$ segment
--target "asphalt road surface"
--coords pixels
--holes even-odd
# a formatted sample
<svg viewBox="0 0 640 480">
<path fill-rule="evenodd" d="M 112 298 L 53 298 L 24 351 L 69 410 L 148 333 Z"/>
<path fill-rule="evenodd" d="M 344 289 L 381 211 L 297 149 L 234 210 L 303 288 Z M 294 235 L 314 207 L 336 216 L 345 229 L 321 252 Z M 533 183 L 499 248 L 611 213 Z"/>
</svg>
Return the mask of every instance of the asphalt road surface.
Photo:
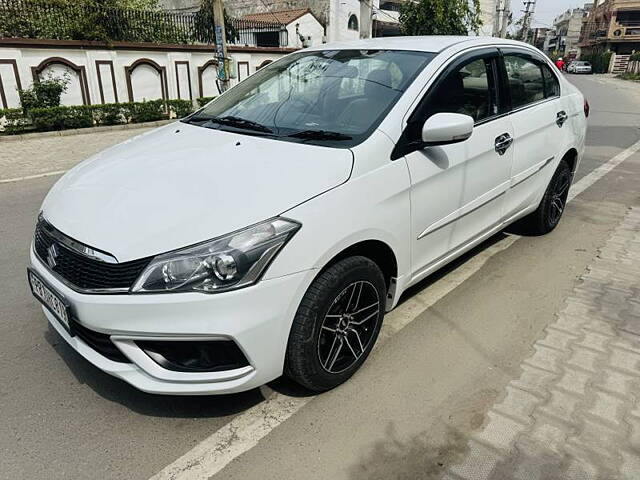
<svg viewBox="0 0 640 480">
<path fill-rule="evenodd" d="M 467 437 L 482 426 L 488 409 L 508 382 L 518 375 L 518 366 L 562 306 L 564 299 L 630 206 L 639 205 L 640 153 L 636 153 L 588 188 L 569 205 L 560 227 L 549 236 L 534 238 L 500 234 L 408 293 L 390 320 L 384 343 L 376 349 L 362 370 L 348 384 L 313 399 L 282 379 L 263 389 L 223 397 L 169 397 L 146 395 L 96 369 L 73 351 L 49 328 L 37 302 L 30 295 L 25 276 L 30 241 L 40 202 L 58 176 L 0 184 L 0 339 L 0 478 L 67 478 L 146 479 L 163 470 L 163 477 L 206 478 L 208 473 L 192 469 L 213 459 L 221 444 L 215 433 L 228 430 L 215 470 L 217 479 L 285 479 L 434 478 L 463 455 Z M 570 77 L 592 103 L 587 154 L 577 175 L 577 181 L 640 140 L 640 85 L 597 76 Z M 294 407 L 285 415 L 264 401 L 276 392 L 292 399 Z M 255 411 L 266 430 L 257 438 L 244 436 L 242 428 L 250 428 Z M 187 460 L 173 470 L 166 468 L 185 454 Z M 210 446 L 216 447 L 208 456 L 201 452 Z M 12 148 L 11 141 L 0 148 Z"/>
</svg>

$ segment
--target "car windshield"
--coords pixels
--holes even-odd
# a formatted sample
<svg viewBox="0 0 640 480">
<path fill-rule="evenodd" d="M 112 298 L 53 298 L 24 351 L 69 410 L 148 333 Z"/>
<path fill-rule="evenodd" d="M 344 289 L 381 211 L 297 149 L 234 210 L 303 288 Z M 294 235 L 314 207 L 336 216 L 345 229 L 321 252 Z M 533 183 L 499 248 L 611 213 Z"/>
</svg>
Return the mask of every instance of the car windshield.
<svg viewBox="0 0 640 480">
<path fill-rule="evenodd" d="M 284 140 L 342 147 L 354 146 L 369 136 L 423 68 L 434 58 L 435 54 L 426 52 L 378 50 L 327 50 L 292 54 L 263 68 L 212 102 L 183 121 L 201 126 L 255 135 L 269 136 Z"/>
</svg>

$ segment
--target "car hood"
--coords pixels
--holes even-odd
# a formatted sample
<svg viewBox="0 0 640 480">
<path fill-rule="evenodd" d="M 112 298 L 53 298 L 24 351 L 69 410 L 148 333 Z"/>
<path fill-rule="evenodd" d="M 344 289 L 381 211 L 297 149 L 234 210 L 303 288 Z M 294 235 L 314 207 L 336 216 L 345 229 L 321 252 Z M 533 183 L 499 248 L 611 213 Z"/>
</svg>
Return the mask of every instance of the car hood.
<svg viewBox="0 0 640 480">
<path fill-rule="evenodd" d="M 277 215 L 344 182 L 349 178 L 353 164 L 353 156 L 350 150 L 324 147 L 243 135 L 178 123 L 174 123 L 131 139 L 108 149 L 80 163 L 59 180 L 46 197 L 42 209 L 45 219 L 62 232 L 78 241 L 111 254 L 121 262 L 169 251 L 223 235 Z"/>
</svg>

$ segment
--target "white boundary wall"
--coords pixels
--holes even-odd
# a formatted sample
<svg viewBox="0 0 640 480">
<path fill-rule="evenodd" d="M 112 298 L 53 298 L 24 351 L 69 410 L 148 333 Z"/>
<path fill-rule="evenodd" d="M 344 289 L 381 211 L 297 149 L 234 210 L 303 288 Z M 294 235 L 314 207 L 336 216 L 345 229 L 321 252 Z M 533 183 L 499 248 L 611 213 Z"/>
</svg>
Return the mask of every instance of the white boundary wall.
<svg viewBox="0 0 640 480">
<path fill-rule="evenodd" d="M 61 103 L 65 105 L 95 104 L 147 100 L 161 98 L 194 100 L 199 97 L 215 96 L 219 93 L 216 84 L 216 64 L 213 50 L 203 46 L 190 46 L 138 44 L 123 44 L 108 48 L 91 42 L 69 41 L 47 41 L 0 39 L 0 108 L 12 108 L 20 106 L 17 88 L 28 88 L 36 77 L 42 78 L 50 73 L 59 76 L 65 73 L 71 78 L 68 90 L 62 97 Z M 293 49 L 242 47 L 230 47 L 229 55 L 234 60 L 232 85 L 252 74 L 260 67 L 293 51 Z"/>
</svg>

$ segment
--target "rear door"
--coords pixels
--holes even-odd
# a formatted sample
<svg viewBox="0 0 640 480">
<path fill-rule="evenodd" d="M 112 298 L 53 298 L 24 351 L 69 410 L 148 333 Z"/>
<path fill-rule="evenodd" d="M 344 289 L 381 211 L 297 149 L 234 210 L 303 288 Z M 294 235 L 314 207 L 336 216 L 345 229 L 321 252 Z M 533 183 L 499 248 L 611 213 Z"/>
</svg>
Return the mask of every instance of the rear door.
<svg viewBox="0 0 640 480">
<path fill-rule="evenodd" d="M 561 102 L 560 87 L 556 71 L 552 70 L 545 61 L 531 52 L 521 49 L 503 49 L 503 81 L 507 84 L 511 102 L 511 110 L 510 119 L 513 127 L 514 137 L 513 152 L 514 156 L 510 188 L 506 195 L 505 212 L 506 217 L 516 214 L 535 203 L 546 186 L 558 163 L 562 148 L 565 143 L 564 135 L 568 133 L 569 128 L 563 128 L 568 118 L 568 113 Z"/>
</svg>

